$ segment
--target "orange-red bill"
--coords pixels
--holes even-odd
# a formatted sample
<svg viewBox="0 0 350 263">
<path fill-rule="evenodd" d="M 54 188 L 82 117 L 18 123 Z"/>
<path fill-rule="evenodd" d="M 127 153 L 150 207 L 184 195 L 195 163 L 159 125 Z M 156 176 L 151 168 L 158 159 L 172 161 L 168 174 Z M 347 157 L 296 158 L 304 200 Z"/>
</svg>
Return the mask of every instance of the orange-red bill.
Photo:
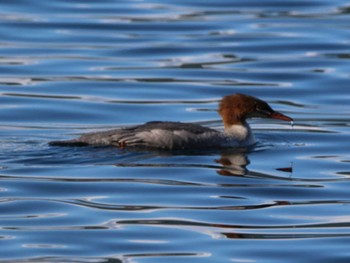
<svg viewBox="0 0 350 263">
<path fill-rule="evenodd" d="M 287 121 L 291 121 L 292 123 L 293 119 L 279 112 L 275 111 L 268 117 L 275 119 L 276 119 Z"/>
</svg>

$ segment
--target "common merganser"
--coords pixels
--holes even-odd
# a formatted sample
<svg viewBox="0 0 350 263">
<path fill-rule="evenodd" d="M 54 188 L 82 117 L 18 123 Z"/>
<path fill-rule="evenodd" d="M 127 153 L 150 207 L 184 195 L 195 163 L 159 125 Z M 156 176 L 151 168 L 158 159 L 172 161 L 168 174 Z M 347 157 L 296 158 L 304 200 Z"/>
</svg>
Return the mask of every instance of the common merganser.
<svg viewBox="0 0 350 263">
<path fill-rule="evenodd" d="M 218 111 L 222 118 L 224 125 L 224 132 L 195 124 L 178 122 L 158 121 L 148 122 L 142 125 L 100 132 L 88 133 L 74 139 L 65 141 L 54 141 L 49 144 L 53 146 L 85 146 L 89 145 L 100 146 L 116 146 L 121 148 L 130 147 L 143 147 L 163 149 L 191 149 L 227 147 L 235 147 L 248 146 L 255 143 L 254 136 L 249 125 L 246 121 L 246 118 L 257 117 L 277 119 L 292 122 L 293 119 L 274 110 L 265 102 L 257 98 L 248 95 L 240 94 L 234 94 L 223 97 L 220 103 Z"/>
</svg>

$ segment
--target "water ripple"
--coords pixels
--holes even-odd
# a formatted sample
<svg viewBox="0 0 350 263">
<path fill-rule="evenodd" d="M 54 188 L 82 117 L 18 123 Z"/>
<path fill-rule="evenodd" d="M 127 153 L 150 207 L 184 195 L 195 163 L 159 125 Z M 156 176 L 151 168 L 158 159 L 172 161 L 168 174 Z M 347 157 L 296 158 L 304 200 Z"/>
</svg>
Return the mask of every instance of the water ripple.
<svg viewBox="0 0 350 263">
<path fill-rule="evenodd" d="M 348 24 L 349 4 L 341 0 L 285 1 L 170 0 L 158 1 L 77 1 L 73 3 L 65 0 L 41 1 L 2 1 L 0 35 L 0 106 L 0 162 L 0 260 L 4 262 L 177 262 L 181 260 L 202 262 L 348 262 L 349 218 L 346 208 L 349 204 L 349 111 L 349 39 Z M 223 129 L 217 111 L 217 105 L 221 97 L 233 93 L 247 93 L 266 100 L 273 108 L 293 117 L 295 125 L 268 120 L 250 120 L 257 142 L 254 147 L 224 151 L 211 150 L 178 152 L 116 149 L 110 147 L 64 148 L 47 146 L 49 141 L 72 138 L 86 132 L 127 126 L 154 120 L 183 121 Z"/>
</svg>

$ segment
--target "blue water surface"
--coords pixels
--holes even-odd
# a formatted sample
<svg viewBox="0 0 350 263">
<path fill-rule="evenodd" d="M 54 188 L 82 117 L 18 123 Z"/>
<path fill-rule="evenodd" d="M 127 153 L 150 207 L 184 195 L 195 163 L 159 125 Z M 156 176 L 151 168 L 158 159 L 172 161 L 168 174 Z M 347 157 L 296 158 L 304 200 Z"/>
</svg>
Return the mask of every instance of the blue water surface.
<svg viewBox="0 0 350 263">
<path fill-rule="evenodd" d="M 0 2 L 0 170 L 0 261 L 5 262 L 211 262 L 263 263 L 282 262 L 350 262 L 350 134 L 349 130 L 350 116 L 350 51 L 349 2 L 340 0 L 279 1 L 273 0 L 152 0 L 50 1 L 15 0 Z M 222 124 L 216 110 L 221 96 L 234 93 L 245 93 L 264 99 L 274 108 L 294 118 L 294 124 L 270 120 L 254 120 L 250 122 L 258 142 L 254 147 L 247 149 L 163 152 L 159 151 L 133 151 L 126 149 L 88 147 L 64 148 L 48 146 L 48 141 L 72 138 L 86 132 L 126 126 L 153 120 L 183 121 L 221 128 Z"/>
</svg>

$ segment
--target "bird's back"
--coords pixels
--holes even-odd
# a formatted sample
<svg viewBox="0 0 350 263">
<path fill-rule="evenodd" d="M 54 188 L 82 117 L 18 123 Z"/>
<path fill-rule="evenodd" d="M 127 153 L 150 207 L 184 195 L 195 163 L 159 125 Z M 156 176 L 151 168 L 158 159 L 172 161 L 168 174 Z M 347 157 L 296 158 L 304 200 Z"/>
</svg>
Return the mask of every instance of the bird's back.
<svg viewBox="0 0 350 263">
<path fill-rule="evenodd" d="M 221 133 L 213 129 L 190 123 L 153 121 L 142 125 L 129 127 L 125 128 L 99 132 L 89 133 L 83 135 L 78 138 L 72 140 L 51 142 L 51 145 L 60 146 L 82 146 L 87 145 L 106 146 L 108 145 L 122 147 L 148 147 L 168 149 L 204 148 L 209 146 L 213 143 L 212 139 Z"/>
</svg>

